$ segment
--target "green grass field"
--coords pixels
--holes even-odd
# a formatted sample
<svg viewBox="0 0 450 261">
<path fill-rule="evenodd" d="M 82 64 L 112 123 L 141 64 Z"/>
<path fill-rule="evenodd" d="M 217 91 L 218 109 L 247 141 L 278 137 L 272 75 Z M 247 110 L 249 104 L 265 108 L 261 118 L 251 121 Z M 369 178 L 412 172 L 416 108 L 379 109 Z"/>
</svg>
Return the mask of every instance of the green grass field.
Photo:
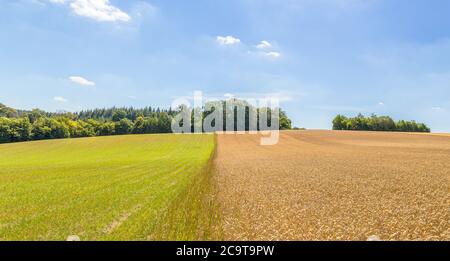
<svg viewBox="0 0 450 261">
<path fill-rule="evenodd" d="M 220 238 L 218 209 L 214 201 L 215 194 L 210 172 L 211 160 L 215 147 L 214 135 L 132 135 L 43 141 L 9 144 L 0 144 L 0 240 L 64 240 L 70 235 L 77 235 L 83 240 L 177 240 L 216 239 Z"/>
</svg>

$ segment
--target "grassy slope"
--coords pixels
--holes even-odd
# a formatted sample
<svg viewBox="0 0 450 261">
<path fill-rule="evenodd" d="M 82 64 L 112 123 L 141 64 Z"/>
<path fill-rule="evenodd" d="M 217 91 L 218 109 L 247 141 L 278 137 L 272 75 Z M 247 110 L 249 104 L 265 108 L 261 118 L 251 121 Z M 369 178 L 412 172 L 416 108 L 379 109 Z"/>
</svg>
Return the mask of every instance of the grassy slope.
<svg viewBox="0 0 450 261">
<path fill-rule="evenodd" d="M 188 239 L 214 239 L 219 236 L 216 232 L 217 211 L 209 169 L 211 156 L 214 151 L 214 135 L 134 135 L 130 136 L 100 137 L 80 139 L 54 140 L 0 145 L 0 240 L 63 240 L 69 235 L 77 234 L 83 240 L 109 240 Z"/>
</svg>

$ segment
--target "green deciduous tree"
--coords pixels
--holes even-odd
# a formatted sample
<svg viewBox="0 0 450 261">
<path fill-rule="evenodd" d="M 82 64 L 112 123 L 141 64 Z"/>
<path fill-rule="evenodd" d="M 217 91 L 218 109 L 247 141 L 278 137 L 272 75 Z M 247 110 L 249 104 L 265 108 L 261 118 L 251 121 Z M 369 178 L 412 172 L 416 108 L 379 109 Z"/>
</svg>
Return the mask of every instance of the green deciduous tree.
<svg viewBox="0 0 450 261">
<path fill-rule="evenodd" d="M 130 134 L 133 127 L 133 123 L 128 119 L 124 118 L 117 122 L 115 124 L 115 134 L 119 135 Z"/>
<path fill-rule="evenodd" d="M 357 116 L 352 118 L 348 118 L 342 115 L 337 115 L 333 120 L 333 130 L 345 130 L 368 131 L 391 131 L 414 132 L 430 132 L 430 128 L 429 128 L 423 123 L 417 123 L 414 121 L 406 121 L 402 120 L 395 122 L 391 117 L 387 116 L 377 116 L 373 114 L 369 117 L 360 114 Z"/>
</svg>

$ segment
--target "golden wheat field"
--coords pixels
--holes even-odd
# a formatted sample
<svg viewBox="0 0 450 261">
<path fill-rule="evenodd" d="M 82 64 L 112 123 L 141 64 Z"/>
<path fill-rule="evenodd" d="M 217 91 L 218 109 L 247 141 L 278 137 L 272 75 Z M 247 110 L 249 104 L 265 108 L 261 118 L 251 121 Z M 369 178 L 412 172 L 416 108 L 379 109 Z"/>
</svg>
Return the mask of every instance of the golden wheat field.
<svg viewBox="0 0 450 261">
<path fill-rule="evenodd" d="M 384 240 L 450 240 L 450 136 L 395 133 L 316 131 L 282 132 L 279 144 L 274 146 L 259 146 L 259 135 L 219 135 L 215 163 L 218 200 L 222 207 L 224 238 L 230 240 L 365 240 L 373 234 Z"/>
</svg>

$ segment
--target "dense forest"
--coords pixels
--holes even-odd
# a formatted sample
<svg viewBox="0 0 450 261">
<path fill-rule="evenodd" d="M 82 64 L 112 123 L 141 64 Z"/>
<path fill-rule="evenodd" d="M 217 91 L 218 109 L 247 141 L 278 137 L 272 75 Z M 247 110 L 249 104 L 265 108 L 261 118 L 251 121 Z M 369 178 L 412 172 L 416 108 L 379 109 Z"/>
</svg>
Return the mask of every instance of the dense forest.
<svg viewBox="0 0 450 261">
<path fill-rule="evenodd" d="M 418 123 L 414 121 L 404 121 L 406 120 L 394 121 L 390 116 L 378 116 L 373 114 L 369 117 L 359 114 L 358 116 L 351 118 L 346 117 L 342 115 L 338 115 L 334 118 L 333 123 L 333 130 L 346 130 L 369 131 L 387 131 L 410 132 L 431 132 L 430 128 L 423 123 Z"/>
<path fill-rule="evenodd" d="M 84 137 L 116 135 L 135 134 L 168 133 L 172 132 L 172 120 L 179 112 L 181 108 L 174 110 L 170 108 L 164 109 L 148 107 L 137 109 L 131 107 L 125 108 L 111 108 L 87 110 L 74 113 L 51 113 L 36 109 L 30 111 L 22 110 L 16 110 L 0 103 L 0 143 L 14 142 L 35 140 Z M 246 119 L 248 120 L 249 110 L 254 109 L 257 111 L 258 119 L 261 108 L 253 108 L 248 103 L 235 99 L 232 101 L 220 101 L 218 106 L 235 105 L 246 104 Z M 280 125 L 280 129 L 291 129 L 291 121 L 284 112 L 280 109 L 279 119 Z M 203 119 L 215 110 L 203 110 L 201 114 Z M 224 130 L 226 125 L 226 115 L 224 112 Z M 244 129 L 250 130 L 248 123 Z M 234 117 L 234 126 L 238 126 Z M 270 108 L 266 108 L 269 112 L 270 116 Z M 256 128 L 259 129 L 259 123 Z"/>
</svg>

